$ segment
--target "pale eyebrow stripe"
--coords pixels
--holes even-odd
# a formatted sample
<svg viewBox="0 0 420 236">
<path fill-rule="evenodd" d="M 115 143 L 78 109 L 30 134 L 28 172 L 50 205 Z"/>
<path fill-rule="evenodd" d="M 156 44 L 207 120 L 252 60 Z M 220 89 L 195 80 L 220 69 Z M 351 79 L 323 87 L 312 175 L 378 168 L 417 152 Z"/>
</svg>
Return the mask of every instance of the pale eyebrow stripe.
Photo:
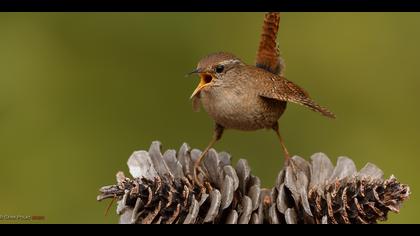
<svg viewBox="0 0 420 236">
<path fill-rule="evenodd" d="M 235 63 L 242 62 L 240 60 L 236 59 L 230 59 L 228 60 L 223 61 L 219 64 L 227 65 L 225 64 Z"/>
</svg>

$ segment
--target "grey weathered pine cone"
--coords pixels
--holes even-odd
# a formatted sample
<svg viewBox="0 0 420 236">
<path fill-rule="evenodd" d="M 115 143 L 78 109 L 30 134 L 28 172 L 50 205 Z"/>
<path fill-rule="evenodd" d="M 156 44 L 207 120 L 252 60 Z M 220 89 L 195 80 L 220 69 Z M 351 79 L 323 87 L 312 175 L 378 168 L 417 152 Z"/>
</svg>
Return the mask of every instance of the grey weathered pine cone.
<svg viewBox="0 0 420 236">
<path fill-rule="evenodd" d="M 279 173 L 275 186 L 271 189 L 262 189 L 259 178 L 251 174 L 251 170 L 246 160 L 240 159 L 234 168 L 231 164 L 230 154 L 211 149 L 201 166 L 200 178 L 204 184 L 195 184 L 193 180 L 193 166 L 202 151 L 195 149 L 191 149 L 187 144 L 183 144 L 178 152 L 171 150 L 161 153 L 161 143 L 155 140 L 148 151 L 136 151 L 128 160 L 129 171 L 133 178 L 126 178 L 122 172 L 117 172 L 117 184 L 100 188 L 101 193 L 96 199 L 101 200 L 114 197 L 118 200 L 117 213 L 120 217 L 119 223 L 144 224 L 202 224 L 207 223 L 224 224 L 257 224 L 268 223 L 272 224 L 317 223 L 374 223 L 385 220 L 389 211 L 398 212 L 402 203 L 410 194 L 408 186 L 401 184 L 392 176 L 384 181 L 382 171 L 374 165 L 369 163 L 358 172 L 352 160 L 346 157 L 339 157 L 335 168 L 326 154 L 320 153 L 313 154 L 309 162 L 295 155 Z"/>
</svg>

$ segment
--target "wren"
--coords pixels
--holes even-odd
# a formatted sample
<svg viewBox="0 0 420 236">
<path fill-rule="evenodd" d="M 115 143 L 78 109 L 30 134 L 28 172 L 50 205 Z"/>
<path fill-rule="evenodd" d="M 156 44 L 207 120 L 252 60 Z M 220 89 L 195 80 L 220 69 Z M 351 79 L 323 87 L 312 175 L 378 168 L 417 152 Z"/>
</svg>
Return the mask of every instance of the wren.
<svg viewBox="0 0 420 236">
<path fill-rule="evenodd" d="M 232 129 L 250 131 L 261 129 L 270 129 L 274 130 L 280 141 L 286 160 L 289 160 L 289 153 L 280 134 L 279 129 L 278 120 L 285 110 L 288 102 L 299 104 L 330 118 L 335 118 L 335 115 L 327 109 L 319 105 L 309 97 L 308 93 L 294 83 L 281 76 L 256 66 L 246 64 L 240 59 L 231 53 L 221 52 L 208 55 L 200 60 L 196 69 L 189 74 L 199 74 L 201 80 L 191 96 L 194 110 L 198 110 L 200 103 L 215 122 L 214 136 L 195 164 L 195 172 L 199 167 L 200 163 L 211 147 L 219 140 L 220 140 L 225 129 Z M 197 182 L 196 172 L 195 173 L 195 178 Z"/>
<path fill-rule="evenodd" d="M 279 48 L 276 40 L 280 21 L 280 12 L 267 12 L 265 16 L 255 65 L 248 65 L 231 53 L 221 52 L 211 54 L 201 59 L 196 68 L 191 74 L 199 74 L 201 80 L 191 96 L 194 110 L 198 110 L 201 104 L 215 122 L 214 134 L 211 141 L 195 163 L 194 174 L 195 181 L 199 183 L 197 174 L 202 160 L 213 145 L 220 140 L 225 129 L 232 129 L 249 131 L 261 129 L 270 129 L 274 130 L 279 140 L 285 156 L 285 162 L 289 163 L 290 156 L 279 131 L 278 120 L 285 110 L 288 102 L 299 104 L 330 118 L 335 118 L 334 114 L 311 99 L 306 91 L 284 77 L 284 63 L 280 55 Z"/>
</svg>

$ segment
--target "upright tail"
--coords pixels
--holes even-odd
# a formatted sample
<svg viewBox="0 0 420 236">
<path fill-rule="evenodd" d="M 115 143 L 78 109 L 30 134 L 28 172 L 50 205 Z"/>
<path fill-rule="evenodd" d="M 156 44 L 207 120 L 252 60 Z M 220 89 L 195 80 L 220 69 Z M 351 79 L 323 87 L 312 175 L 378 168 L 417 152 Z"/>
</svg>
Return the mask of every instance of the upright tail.
<svg viewBox="0 0 420 236">
<path fill-rule="evenodd" d="M 280 19 L 280 12 L 269 12 L 265 14 L 259 46 L 256 59 L 256 66 L 262 68 L 275 74 L 283 74 L 284 65 L 281 58 L 277 42 L 277 36 L 279 27 Z"/>
</svg>

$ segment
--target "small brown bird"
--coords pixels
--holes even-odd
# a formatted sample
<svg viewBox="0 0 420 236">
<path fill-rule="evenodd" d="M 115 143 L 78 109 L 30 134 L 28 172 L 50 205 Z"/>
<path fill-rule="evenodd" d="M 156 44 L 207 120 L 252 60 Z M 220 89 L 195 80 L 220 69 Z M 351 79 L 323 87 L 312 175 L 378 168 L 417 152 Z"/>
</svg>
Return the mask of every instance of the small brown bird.
<svg viewBox="0 0 420 236">
<path fill-rule="evenodd" d="M 285 155 L 286 160 L 290 157 L 279 132 L 278 120 L 285 110 L 288 102 L 297 103 L 331 118 L 336 117 L 328 110 L 320 106 L 309 97 L 308 93 L 292 82 L 279 75 L 274 74 L 264 69 L 252 65 L 248 65 L 243 62 L 237 57 L 229 53 L 221 52 L 208 55 L 200 60 L 196 70 L 190 73 L 197 73 L 200 77 L 200 81 L 197 87 L 191 95 L 193 102 L 194 111 L 199 108 L 200 103 L 215 122 L 215 129 L 213 138 L 196 163 L 196 169 L 198 168 L 202 159 L 208 151 L 222 136 L 224 129 L 233 129 L 249 131 L 261 129 L 273 129 L 276 133 L 279 139 Z"/>
<path fill-rule="evenodd" d="M 335 118 L 334 114 L 314 102 L 304 90 L 292 82 L 283 77 L 284 64 L 280 56 L 278 45 L 276 41 L 280 20 L 280 12 L 267 12 L 265 16 L 255 66 L 246 64 L 233 54 L 223 52 L 211 54 L 201 59 L 195 70 L 189 74 L 200 74 L 200 82 L 191 96 L 194 110 L 198 110 L 201 103 L 204 108 L 215 122 L 215 131 L 212 139 L 195 164 L 194 177 L 198 183 L 197 172 L 201 162 L 209 150 L 222 136 L 224 129 L 250 130 L 267 129 L 273 129 L 277 135 L 284 153 L 286 162 L 289 160 L 289 153 L 279 132 L 278 120 L 285 110 L 288 102 L 297 103 L 331 118 Z"/>
</svg>

